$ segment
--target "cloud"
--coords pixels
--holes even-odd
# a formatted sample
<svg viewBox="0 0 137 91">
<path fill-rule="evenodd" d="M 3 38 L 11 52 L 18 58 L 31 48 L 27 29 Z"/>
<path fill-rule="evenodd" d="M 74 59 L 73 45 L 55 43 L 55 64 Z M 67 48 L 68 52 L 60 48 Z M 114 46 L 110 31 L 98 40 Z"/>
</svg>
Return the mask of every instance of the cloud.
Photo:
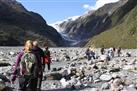
<svg viewBox="0 0 137 91">
<path fill-rule="evenodd" d="M 95 10 L 101 7 L 106 4 L 111 3 L 118 2 L 120 0 L 96 0 L 96 4 L 93 6 L 88 4 L 84 4 L 83 7 L 84 9 L 91 10 Z"/>
<path fill-rule="evenodd" d="M 111 3 L 118 2 L 120 0 L 97 0 L 96 5 L 92 8 L 97 9 L 101 7 L 106 4 Z"/>
<path fill-rule="evenodd" d="M 91 6 L 88 4 L 84 4 L 83 7 L 85 9 L 90 9 Z"/>
</svg>

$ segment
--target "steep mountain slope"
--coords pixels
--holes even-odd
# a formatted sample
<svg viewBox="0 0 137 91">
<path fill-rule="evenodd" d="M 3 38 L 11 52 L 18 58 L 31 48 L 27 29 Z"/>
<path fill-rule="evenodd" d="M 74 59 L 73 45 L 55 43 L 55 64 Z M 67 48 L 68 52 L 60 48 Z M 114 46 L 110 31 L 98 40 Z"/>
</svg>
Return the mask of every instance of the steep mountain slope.
<svg viewBox="0 0 137 91">
<path fill-rule="evenodd" d="M 25 40 L 30 39 L 36 40 L 40 40 L 42 45 L 47 44 L 45 45 L 54 46 L 62 46 L 64 43 L 64 41 L 59 33 L 52 27 L 48 25 L 47 24 L 45 20 L 38 14 L 33 12 L 27 11 L 20 3 L 15 0 L 0 0 L 0 45 L 3 46 L 12 46 L 23 45 Z"/>
<path fill-rule="evenodd" d="M 91 39 L 89 43 L 88 42 L 87 46 L 90 45 L 94 44 L 97 47 L 103 47 L 101 46 L 108 47 L 112 47 L 110 46 L 116 47 L 121 46 L 119 47 L 126 48 L 137 48 L 137 0 L 129 0 L 127 4 L 126 4 L 122 7 L 120 8 L 116 11 L 115 11 L 111 17 L 113 21 L 112 24 L 116 23 L 118 24 L 114 27 L 98 35 Z"/>
<path fill-rule="evenodd" d="M 59 26 L 63 31 L 66 35 L 68 35 L 71 39 L 79 41 L 80 42 L 76 43 L 76 46 L 83 46 L 89 39 L 90 38 L 100 33 L 105 31 L 105 30 L 110 28 L 116 25 L 117 23 L 117 21 L 113 22 L 114 20 L 111 19 L 111 15 L 116 11 L 117 11 L 117 9 L 126 4 L 128 0 L 120 0 L 120 1 L 116 3 L 112 3 L 104 5 L 104 6 L 93 12 L 94 11 L 89 11 L 88 13 L 81 16 L 74 21 L 72 21 L 66 22 L 66 21 L 60 24 L 59 25 Z"/>
</svg>

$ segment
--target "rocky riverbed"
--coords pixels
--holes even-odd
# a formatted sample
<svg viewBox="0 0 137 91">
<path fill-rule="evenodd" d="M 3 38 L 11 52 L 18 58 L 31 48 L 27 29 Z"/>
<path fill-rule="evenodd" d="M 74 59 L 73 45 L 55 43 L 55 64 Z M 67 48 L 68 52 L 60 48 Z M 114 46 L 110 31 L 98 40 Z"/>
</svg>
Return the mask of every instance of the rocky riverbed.
<svg viewBox="0 0 137 91">
<path fill-rule="evenodd" d="M 117 56 L 116 53 L 112 59 L 106 63 L 105 61 L 101 59 L 100 49 L 96 49 L 95 51 L 96 55 L 96 59 L 87 60 L 85 53 L 86 49 L 87 48 L 50 48 L 52 61 L 51 67 L 51 71 L 48 71 L 46 67 L 45 69 L 42 86 L 42 90 L 45 91 L 136 91 L 137 89 L 137 50 L 135 49 L 128 49 L 122 50 L 122 53 L 120 57 Z M 0 47 L 0 91 L 7 87 L 12 87 L 7 90 L 8 91 L 17 91 L 18 85 L 17 87 L 17 82 L 14 84 L 10 84 L 10 79 L 12 71 L 12 68 L 16 60 L 16 59 L 18 52 L 22 50 L 22 48 L 20 47 Z M 131 54 L 131 58 L 127 56 L 127 52 Z M 106 52 L 109 49 L 105 49 Z"/>
</svg>

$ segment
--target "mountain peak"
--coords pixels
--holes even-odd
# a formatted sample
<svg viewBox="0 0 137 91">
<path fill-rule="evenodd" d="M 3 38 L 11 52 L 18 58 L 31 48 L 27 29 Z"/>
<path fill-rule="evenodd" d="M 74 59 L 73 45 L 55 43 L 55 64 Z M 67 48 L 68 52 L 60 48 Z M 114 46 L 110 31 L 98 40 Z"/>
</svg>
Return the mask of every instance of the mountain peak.
<svg viewBox="0 0 137 91">
<path fill-rule="evenodd" d="M 2 3 L 10 7 L 11 8 L 17 10 L 15 11 L 26 12 L 26 10 L 23 5 L 15 0 L 0 0 L 0 3 Z"/>
<path fill-rule="evenodd" d="M 15 0 L 0 0 L 0 1 L 9 5 L 14 5 L 17 4 L 15 5 L 20 4 L 20 3 Z"/>
</svg>

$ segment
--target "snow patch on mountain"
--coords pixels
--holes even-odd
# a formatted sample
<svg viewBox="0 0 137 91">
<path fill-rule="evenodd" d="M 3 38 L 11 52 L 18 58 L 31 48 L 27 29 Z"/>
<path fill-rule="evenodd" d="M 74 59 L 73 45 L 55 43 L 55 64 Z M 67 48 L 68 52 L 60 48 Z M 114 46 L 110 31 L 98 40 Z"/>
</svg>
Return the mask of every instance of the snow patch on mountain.
<svg viewBox="0 0 137 91">
<path fill-rule="evenodd" d="M 81 16 L 75 16 L 71 17 L 68 17 L 68 18 L 61 21 L 58 21 L 52 24 L 48 24 L 50 25 L 56 29 L 59 33 L 62 33 L 63 31 L 63 29 L 59 27 L 60 24 L 64 22 L 67 22 L 74 21 L 80 17 Z"/>
</svg>

